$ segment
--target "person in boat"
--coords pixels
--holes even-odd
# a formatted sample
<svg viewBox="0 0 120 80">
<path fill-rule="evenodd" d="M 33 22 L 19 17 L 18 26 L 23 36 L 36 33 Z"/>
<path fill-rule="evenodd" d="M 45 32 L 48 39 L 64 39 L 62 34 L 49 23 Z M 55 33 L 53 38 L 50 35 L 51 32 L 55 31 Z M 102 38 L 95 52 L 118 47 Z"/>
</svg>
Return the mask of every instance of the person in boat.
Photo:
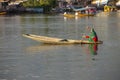
<svg viewBox="0 0 120 80">
<path fill-rule="evenodd" d="M 90 10 L 89 8 L 89 13 L 92 14 L 96 14 L 96 10 L 92 8 Z"/>
<path fill-rule="evenodd" d="M 89 35 L 83 35 L 83 38 L 87 38 L 89 42 L 98 42 L 98 37 L 94 29 L 94 28 L 87 27 L 87 30 L 91 30 L 90 31 Z"/>
</svg>

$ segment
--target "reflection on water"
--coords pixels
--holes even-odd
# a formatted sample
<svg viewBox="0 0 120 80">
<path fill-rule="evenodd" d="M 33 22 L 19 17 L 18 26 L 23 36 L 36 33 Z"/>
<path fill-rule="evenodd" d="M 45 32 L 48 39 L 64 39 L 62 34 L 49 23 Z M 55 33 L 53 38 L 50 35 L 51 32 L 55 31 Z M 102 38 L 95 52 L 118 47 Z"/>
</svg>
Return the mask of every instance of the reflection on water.
<svg viewBox="0 0 120 80">
<path fill-rule="evenodd" d="M 98 44 L 88 44 L 86 45 L 81 45 L 82 48 L 87 55 L 88 57 L 93 56 L 89 59 L 96 60 L 95 56 L 97 56 L 98 52 Z"/>
<path fill-rule="evenodd" d="M 41 44 L 42 45 L 30 46 L 26 48 L 26 51 L 30 52 L 35 53 L 35 52 L 40 52 L 40 51 L 50 51 L 50 50 L 56 50 L 57 48 L 60 48 L 60 46 L 66 46 L 66 45 L 47 45 L 47 44 Z M 68 46 L 68 45 L 67 46 Z"/>
<path fill-rule="evenodd" d="M 99 44 L 90 44 L 86 45 L 82 45 L 82 48 L 85 49 L 86 53 L 89 54 L 93 55 L 97 55 L 98 45 Z"/>
<path fill-rule="evenodd" d="M 120 69 L 119 70 L 120 64 L 120 56 L 119 51 L 120 45 L 119 40 L 120 42 L 120 36 L 117 34 L 120 34 L 120 22 L 119 24 L 120 18 L 119 13 L 111 13 L 108 15 L 104 14 L 100 14 L 100 16 L 90 17 L 84 17 L 76 19 L 72 18 L 66 18 L 64 21 L 64 17 L 61 15 L 46 15 L 34 14 L 26 15 L 4 16 L 0 16 L 0 80 L 118 80 L 120 79 L 119 75 Z M 94 27 L 98 35 L 99 39 L 103 41 L 103 44 L 99 45 L 86 44 L 84 45 L 45 45 L 30 39 L 26 38 L 23 37 L 22 34 L 26 34 L 28 33 L 46 36 L 56 37 L 68 39 L 68 38 L 73 39 L 82 39 L 81 34 L 86 33 L 85 28 L 85 27 L 89 25 Z"/>
<path fill-rule="evenodd" d="M 37 52 L 43 51 L 47 51 L 50 50 L 48 51 L 53 50 L 60 49 L 60 47 L 68 47 L 69 48 L 75 46 L 75 45 L 70 44 L 72 45 L 57 45 L 43 44 L 39 44 L 41 45 L 31 46 L 27 47 L 26 50 L 26 51 L 34 53 Z M 78 44 L 83 50 L 86 54 L 97 55 L 98 48 L 98 44 Z"/>
</svg>

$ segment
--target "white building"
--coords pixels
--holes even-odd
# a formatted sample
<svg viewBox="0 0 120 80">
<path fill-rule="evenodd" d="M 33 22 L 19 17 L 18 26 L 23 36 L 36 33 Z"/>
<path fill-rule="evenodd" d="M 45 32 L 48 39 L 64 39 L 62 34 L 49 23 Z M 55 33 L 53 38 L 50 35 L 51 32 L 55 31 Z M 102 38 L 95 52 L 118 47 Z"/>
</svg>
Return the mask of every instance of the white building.
<svg viewBox="0 0 120 80">
<path fill-rule="evenodd" d="M 120 6 L 120 0 L 116 3 L 116 6 Z"/>
<path fill-rule="evenodd" d="M 107 4 L 109 0 L 95 0 L 91 3 L 94 4 L 95 4 L 99 6 L 99 5 L 103 5 Z"/>
</svg>

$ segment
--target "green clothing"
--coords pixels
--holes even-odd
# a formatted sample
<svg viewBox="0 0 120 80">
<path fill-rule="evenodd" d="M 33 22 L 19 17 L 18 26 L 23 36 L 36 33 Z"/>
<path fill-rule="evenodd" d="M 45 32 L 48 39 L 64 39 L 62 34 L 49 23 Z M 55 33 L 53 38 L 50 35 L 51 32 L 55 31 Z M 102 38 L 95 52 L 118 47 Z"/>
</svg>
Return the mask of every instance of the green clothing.
<svg viewBox="0 0 120 80">
<path fill-rule="evenodd" d="M 93 30 L 95 29 L 91 29 L 91 31 L 89 35 L 85 37 L 88 38 L 89 42 L 96 42 L 98 40 L 96 32 Z"/>
</svg>

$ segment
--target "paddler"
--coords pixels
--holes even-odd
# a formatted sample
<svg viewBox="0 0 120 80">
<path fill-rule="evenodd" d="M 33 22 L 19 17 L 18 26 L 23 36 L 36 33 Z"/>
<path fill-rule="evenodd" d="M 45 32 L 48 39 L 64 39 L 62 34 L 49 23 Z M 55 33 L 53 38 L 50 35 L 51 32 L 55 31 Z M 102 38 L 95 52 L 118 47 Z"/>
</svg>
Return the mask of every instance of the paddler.
<svg viewBox="0 0 120 80">
<path fill-rule="evenodd" d="M 97 42 L 98 40 L 97 34 L 96 33 L 94 29 L 94 28 L 87 27 L 87 30 L 91 30 L 90 31 L 89 35 L 83 35 L 83 38 L 87 38 L 89 42 Z"/>
</svg>

